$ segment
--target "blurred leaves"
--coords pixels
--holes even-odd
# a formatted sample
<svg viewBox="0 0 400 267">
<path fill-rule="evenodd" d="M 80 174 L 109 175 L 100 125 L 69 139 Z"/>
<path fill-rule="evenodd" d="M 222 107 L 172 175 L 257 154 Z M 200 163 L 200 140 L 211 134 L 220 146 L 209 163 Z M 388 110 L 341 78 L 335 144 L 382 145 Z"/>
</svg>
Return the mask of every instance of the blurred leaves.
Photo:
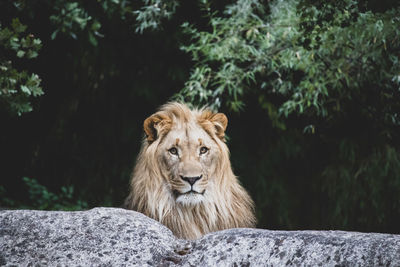
<svg viewBox="0 0 400 267">
<path fill-rule="evenodd" d="M 33 34 L 26 34 L 27 26 L 23 24 L 16 18 L 12 20 L 11 27 L 3 27 L 0 23 L 0 102 L 12 113 L 16 113 L 19 115 L 32 110 L 32 105 L 31 103 L 32 97 L 36 97 L 44 94 L 40 85 L 41 80 L 36 74 L 25 71 L 20 71 L 15 68 L 12 61 L 4 56 L 6 53 L 11 54 L 15 60 L 31 59 L 36 58 L 41 47 L 41 39 L 35 38 Z"/>
<path fill-rule="evenodd" d="M 74 197 L 74 187 L 72 186 L 64 187 L 66 186 L 61 187 L 61 192 L 55 193 L 51 192 L 44 186 L 40 184 L 34 179 L 26 177 L 23 177 L 23 180 L 26 185 L 28 189 L 29 196 L 31 200 L 31 205 L 27 208 L 32 208 L 44 210 L 79 210 L 86 209 L 88 206 L 85 201 L 77 200 Z"/>
<path fill-rule="evenodd" d="M 13 67 L 13 60 L 7 52 L 9 50 L 14 51 L 17 58 L 29 59 L 36 58 L 42 45 L 40 39 L 36 38 L 31 33 L 23 36 L 27 30 L 27 26 L 21 23 L 18 18 L 12 20 L 11 27 L 4 27 L 0 24 L 0 99 L 5 107 L 12 113 L 21 114 L 32 111 L 31 98 L 44 94 L 40 85 L 41 80 L 38 75 L 29 73 L 26 71 L 19 71 Z M 90 15 L 81 2 L 75 1 L 58 0 L 42 3 L 48 5 L 53 10 L 53 14 L 49 16 L 49 20 L 54 28 L 49 39 L 54 40 L 61 33 L 67 35 L 76 40 L 85 33 L 90 44 L 94 46 L 98 46 L 98 39 L 105 36 L 100 32 L 101 24 L 99 19 Z M 146 29 L 155 29 L 159 27 L 162 19 L 171 17 L 179 3 L 174 0 L 144 0 L 142 7 L 135 6 L 139 9 L 134 11 L 133 2 L 126 0 L 97 1 L 107 16 L 111 17 L 117 13 L 121 20 L 125 20 L 129 14 L 136 17 L 137 22 L 136 31 L 141 33 Z M 13 2 L 13 6 L 21 12 L 28 11 L 32 13 L 34 4 L 24 0 Z"/>
<path fill-rule="evenodd" d="M 360 12 L 356 1 L 346 0 L 335 2 L 315 3 L 292 1 L 274 1 L 270 6 L 270 14 L 263 2 L 256 0 L 240 0 L 226 8 L 224 16 L 213 15 L 210 19 L 211 31 L 200 31 L 188 23 L 183 24 L 183 30 L 192 40 L 181 48 L 191 54 L 196 65 L 189 80 L 177 98 L 202 104 L 209 104 L 216 110 L 223 103 L 236 112 L 244 107 L 242 96 L 252 91 L 264 96 L 266 102 L 273 95 L 281 95 L 284 100 L 278 107 L 279 115 L 287 117 L 292 114 L 310 114 L 330 118 L 343 111 L 341 105 L 355 98 L 365 102 L 365 94 L 376 95 L 384 106 L 384 111 L 381 119 L 390 122 L 398 119 L 399 101 L 399 84 L 396 80 L 400 72 L 398 53 L 400 46 L 400 28 L 399 9 L 388 10 L 384 13 Z M 365 103 L 368 109 L 377 109 L 370 103 Z M 259 103 L 263 106 L 272 107 L 267 104 Z"/>
<path fill-rule="evenodd" d="M 143 5 L 140 9 L 133 12 L 136 16 L 137 23 L 136 32 L 143 33 L 144 30 L 149 29 L 154 30 L 160 27 L 161 23 L 163 19 L 170 19 L 173 14 L 174 14 L 176 9 L 179 4 L 178 0 L 142 0 Z"/>
<path fill-rule="evenodd" d="M 54 6 L 55 14 L 50 16 L 50 21 L 56 26 L 56 30 L 51 34 L 51 39 L 55 39 L 58 32 L 68 33 L 72 38 L 77 39 L 77 32 L 85 29 L 87 25 L 92 19 L 84 9 L 80 7 L 78 2 L 73 2 L 61 0 L 56 0 Z M 100 28 L 100 25 L 97 21 L 94 28 L 95 31 Z"/>
<path fill-rule="evenodd" d="M 82 210 L 88 208 L 88 203 L 77 198 L 74 194 L 74 186 L 62 186 L 57 193 L 50 192 L 47 188 L 39 183 L 36 179 L 24 177 L 22 179 L 25 185 L 27 193 L 29 196 L 29 204 L 24 203 L 20 203 L 7 195 L 6 189 L 2 186 L 0 186 L 0 206 L 4 208 L 16 207 L 24 209 L 56 210 Z"/>
</svg>

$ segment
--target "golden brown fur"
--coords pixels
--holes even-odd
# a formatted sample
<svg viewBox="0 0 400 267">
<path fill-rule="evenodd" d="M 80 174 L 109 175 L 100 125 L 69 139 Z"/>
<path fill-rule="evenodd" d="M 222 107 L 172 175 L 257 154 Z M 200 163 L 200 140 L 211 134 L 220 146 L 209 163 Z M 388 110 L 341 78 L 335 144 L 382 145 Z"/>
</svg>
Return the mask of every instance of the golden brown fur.
<svg viewBox="0 0 400 267">
<path fill-rule="evenodd" d="M 147 137 L 144 141 L 134 169 L 131 184 L 130 193 L 125 202 L 126 207 L 143 213 L 148 216 L 159 221 L 171 229 L 177 237 L 189 239 L 196 239 L 207 233 L 229 228 L 246 227 L 254 227 L 255 222 L 253 202 L 245 190 L 239 183 L 232 171 L 229 156 L 229 151 L 224 141 L 224 134 L 227 124 L 227 117 L 221 113 L 216 114 L 206 110 L 191 110 L 185 105 L 178 103 L 167 103 L 157 112 L 145 120 L 144 129 Z"/>
</svg>

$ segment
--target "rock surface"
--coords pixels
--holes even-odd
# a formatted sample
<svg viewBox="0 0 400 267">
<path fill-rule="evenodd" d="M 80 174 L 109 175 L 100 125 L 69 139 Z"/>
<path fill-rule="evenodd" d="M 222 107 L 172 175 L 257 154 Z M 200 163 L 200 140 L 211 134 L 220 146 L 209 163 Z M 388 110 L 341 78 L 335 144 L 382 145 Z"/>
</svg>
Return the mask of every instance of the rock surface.
<svg viewBox="0 0 400 267">
<path fill-rule="evenodd" d="M 263 266 L 301 265 L 312 266 L 400 266 L 400 235 L 335 231 L 272 231 L 257 229 L 232 229 L 208 234 L 199 240 L 189 241 L 175 238 L 169 229 L 155 221 L 137 212 L 113 208 L 96 208 L 88 211 L 71 212 L 19 210 L 13 211 L 0 211 L 0 265 L 15 266 L 139 266 Z"/>
</svg>

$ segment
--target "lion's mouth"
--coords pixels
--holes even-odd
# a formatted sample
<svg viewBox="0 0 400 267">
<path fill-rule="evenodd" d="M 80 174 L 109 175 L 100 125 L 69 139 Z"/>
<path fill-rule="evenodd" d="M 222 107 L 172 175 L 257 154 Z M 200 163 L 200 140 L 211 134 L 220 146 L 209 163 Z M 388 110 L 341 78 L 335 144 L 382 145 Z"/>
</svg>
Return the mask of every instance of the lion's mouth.
<svg viewBox="0 0 400 267">
<path fill-rule="evenodd" d="M 182 192 L 183 195 L 190 194 L 197 194 L 204 195 L 205 191 L 204 189 L 202 192 L 198 192 L 194 190 L 190 190 L 190 191 L 183 193 Z"/>
<path fill-rule="evenodd" d="M 205 191 L 205 189 L 201 192 L 196 191 L 192 189 L 186 192 L 181 192 L 177 190 L 174 190 L 174 194 L 177 196 L 186 195 L 192 195 L 190 194 L 196 195 L 196 194 L 200 195 L 204 195 Z"/>
<path fill-rule="evenodd" d="M 184 206 L 189 206 L 198 205 L 202 203 L 205 199 L 204 195 L 205 191 L 206 190 L 199 192 L 192 189 L 190 191 L 184 192 L 174 191 L 175 197 L 176 202 Z"/>
</svg>

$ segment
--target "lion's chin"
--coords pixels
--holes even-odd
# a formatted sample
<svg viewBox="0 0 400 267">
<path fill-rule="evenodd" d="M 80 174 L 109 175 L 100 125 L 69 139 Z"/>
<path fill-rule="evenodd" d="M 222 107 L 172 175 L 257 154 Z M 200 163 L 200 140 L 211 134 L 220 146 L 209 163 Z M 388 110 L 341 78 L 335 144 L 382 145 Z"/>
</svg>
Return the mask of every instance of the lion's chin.
<svg viewBox="0 0 400 267">
<path fill-rule="evenodd" d="M 204 196 L 203 193 L 189 192 L 190 193 L 186 193 L 178 195 L 176 199 L 176 202 L 182 205 L 188 206 L 192 206 L 201 204 L 204 200 Z"/>
</svg>

